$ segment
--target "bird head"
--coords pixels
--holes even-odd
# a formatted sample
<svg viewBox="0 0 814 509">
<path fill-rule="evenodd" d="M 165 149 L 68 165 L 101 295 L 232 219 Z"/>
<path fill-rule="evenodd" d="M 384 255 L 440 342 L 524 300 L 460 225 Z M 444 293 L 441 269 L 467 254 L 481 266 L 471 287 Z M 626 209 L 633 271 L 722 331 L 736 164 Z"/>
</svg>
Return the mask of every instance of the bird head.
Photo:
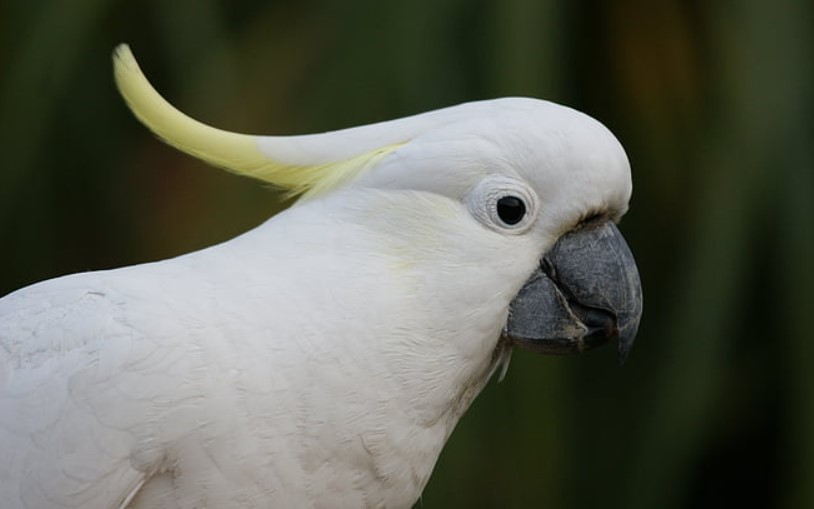
<svg viewBox="0 0 814 509">
<path fill-rule="evenodd" d="M 382 234 L 408 265 L 435 264 L 426 277 L 440 279 L 455 271 L 455 278 L 434 304 L 443 307 L 445 299 L 454 299 L 456 307 L 470 299 L 492 302 L 502 323 L 492 332 L 510 345 L 546 353 L 578 353 L 617 338 L 620 361 L 627 357 L 637 330 L 642 310 L 641 287 L 635 261 L 616 224 L 626 211 L 632 190 L 629 162 L 621 145 L 606 127 L 583 113 L 550 102 L 525 98 L 509 98 L 468 103 L 406 118 L 320 134 L 299 136 L 266 136 L 232 133 L 207 126 L 177 111 L 154 90 L 140 70 L 129 48 L 123 44 L 115 52 L 115 77 L 121 93 L 136 116 L 156 134 L 175 147 L 216 166 L 278 186 L 301 198 L 294 208 L 339 197 Z M 461 279 L 462 266 L 469 281 L 479 280 L 478 286 Z"/>
</svg>

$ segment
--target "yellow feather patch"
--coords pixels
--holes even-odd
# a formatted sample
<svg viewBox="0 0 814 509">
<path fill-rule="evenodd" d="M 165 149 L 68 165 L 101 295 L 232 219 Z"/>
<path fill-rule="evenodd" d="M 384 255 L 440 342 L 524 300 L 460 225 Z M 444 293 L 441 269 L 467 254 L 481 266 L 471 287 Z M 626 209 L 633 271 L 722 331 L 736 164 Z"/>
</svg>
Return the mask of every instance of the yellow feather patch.
<svg viewBox="0 0 814 509">
<path fill-rule="evenodd" d="M 230 132 L 211 127 L 183 114 L 163 98 L 152 86 L 143 74 L 128 45 L 122 43 L 114 51 L 114 77 L 119 90 L 132 112 L 144 125 L 169 144 L 184 152 L 209 163 L 241 175 L 252 177 L 288 190 L 290 195 L 301 195 L 305 199 L 340 187 L 373 166 L 384 157 L 403 144 L 393 144 L 373 150 L 345 160 L 315 165 L 297 165 L 275 161 L 258 149 L 256 136 Z"/>
<path fill-rule="evenodd" d="M 269 160 L 265 164 L 251 172 L 242 173 L 289 190 L 289 195 L 293 196 L 300 195 L 305 199 L 337 189 L 344 185 L 374 166 L 383 158 L 403 144 L 395 144 L 377 149 L 343 161 L 319 165 L 304 166 L 288 165 L 273 162 Z"/>
</svg>

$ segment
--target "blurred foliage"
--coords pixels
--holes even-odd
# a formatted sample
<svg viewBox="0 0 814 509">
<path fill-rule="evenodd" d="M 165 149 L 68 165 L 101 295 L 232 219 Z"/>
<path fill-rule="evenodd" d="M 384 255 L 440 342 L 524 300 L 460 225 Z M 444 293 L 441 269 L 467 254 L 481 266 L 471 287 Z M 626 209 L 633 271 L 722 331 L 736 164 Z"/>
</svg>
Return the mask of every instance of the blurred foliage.
<svg viewBox="0 0 814 509">
<path fill-rule="evenodd" d="M 545 358 L 517 351 L 505 382 L 490 384 L 455 431 L 419 504 L 423 507 L 675 508 L 682 507 L 814 507 L 814 367 L 814 335 L 807 321 L 814 313 L 814 102 L 814 4 L 810 1 L 479 0 L 343 1 L 172 0 L 1 0 L 0 11 L 0 294 L 48 277 L 169 257 L 230 238 L 286 206 L 272 189 L 205 167 L 158 142 L 130 116 L 113 87 L 109 54 L 117 42 L 129 41 L 151 81 L 174 103 L 197 118 L 228 129 L 273 134 L 316 132 L 392 118 L 461 102 L 504 95 L 530 95 L 569 104 L 600 119 L 623 140 L 634 168 L 635 195 L 622 227 L 638 259 L 645 291 L 645 314 L 636 347 L 624 368 L 615 367 L 612 348 L 577 358 Z"/>
</svg>

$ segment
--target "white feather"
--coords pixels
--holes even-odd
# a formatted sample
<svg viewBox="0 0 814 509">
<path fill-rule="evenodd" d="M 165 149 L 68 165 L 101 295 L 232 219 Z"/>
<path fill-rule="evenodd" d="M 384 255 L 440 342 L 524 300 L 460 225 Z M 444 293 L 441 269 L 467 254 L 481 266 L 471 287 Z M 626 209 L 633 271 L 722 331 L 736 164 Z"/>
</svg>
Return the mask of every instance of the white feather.
<svg viewBox="0 0 814 509">
<path fill-rule="evenodd" d="M 510 303 L 539 259 L 563 230 L 594 206 L 624 211 L 630 191 L 628 167 L 617 141 L 594 120 L 548 103 L 529 102 L 530 111 L 510 100 L 505 113 L 442 127 L 394 152 L 363 178 L 322 198 L 302 202 L 250 232 L 221 245 L 170 260 L 115 270 L 67 276 L 25 288 L 0 300 L 0 498 L 3 508 L 290 507 L 409 507 L 417 500 L 452 429 L 501 361 L 508 366 L 508 352 L 497 348 Z M 539 213 L 522 234 L 507 234 L 485 226 L 467 197 L 477 183 L 493 173 L 517 180 L 539 199 Z M 580 153 L 592 140 L 599 148 Z"/>
</svg>

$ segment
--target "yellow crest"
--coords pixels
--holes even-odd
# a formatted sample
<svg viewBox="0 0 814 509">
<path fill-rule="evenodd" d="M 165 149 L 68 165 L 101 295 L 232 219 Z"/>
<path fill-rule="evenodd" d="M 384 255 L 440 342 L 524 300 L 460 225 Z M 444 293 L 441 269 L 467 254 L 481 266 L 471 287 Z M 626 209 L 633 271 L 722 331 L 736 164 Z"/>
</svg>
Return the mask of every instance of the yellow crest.
<svg viewBox="0 0 814 509">
<path fill-rule="evenodd" d="M 230 132 L 211 127 L 183 114 L 163 98 L 152 86 L 143 74 L 130 49 L 125 43 L 117 47 L 114 52 L 114 75 L 119 91 L 136 117 L 153 132 L 169 144 L 195 157 L 238 174 L 255 178 L 287 190 L 292 195 L 301 195 L 305 198 L 333 190 L 352 180 L 375 164 L 406 141 L 393 143 L 336 161 L 320 162 L 276 160 L 265 152 L 259 144 L 272 139 L 279 144 L 288 140 L 301 145 L 303 137 L 264 137 Z"/>
</svg>

